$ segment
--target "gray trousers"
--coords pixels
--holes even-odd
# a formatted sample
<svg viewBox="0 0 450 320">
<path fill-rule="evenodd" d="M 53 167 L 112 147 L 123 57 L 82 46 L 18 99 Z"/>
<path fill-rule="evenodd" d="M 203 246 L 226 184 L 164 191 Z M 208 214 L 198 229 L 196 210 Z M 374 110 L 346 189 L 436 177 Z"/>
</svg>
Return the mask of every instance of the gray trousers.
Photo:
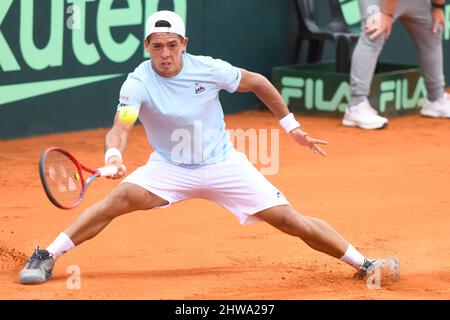
<svg viewBox="0 0 450 320">
<path fill-rule="evenodd" d="M 429 0 L 398 0 L 398 4 L 394 16 L 394 22 L 399 19 L 411 36 L 416 46 L 421 70 L 424 78 L 429 100 L 433 101 L 441 97 L 444 91 L 445 82 L 443 70 L 443 59 L 442 38 L 443 28 L 441 26 L 435 35 L 432 31 L 433 21 L 431 11 L 431 5 Z M 351 67 L 351 73 L 350 77 L 352 98 L 350 104 L 352 106 L 360 103 L 369 95 L 371 82 L 380 53 L 385 43 L 385 39 L 383 35 L 374 40 L 370 40 L 369 36 L 362 32 L 353 53 Z M 363 29 L 367 19 L 370 15 L 370 6 L 381 6 L 381 0 L 360 0 L 359 2 Z"/>
</svg>

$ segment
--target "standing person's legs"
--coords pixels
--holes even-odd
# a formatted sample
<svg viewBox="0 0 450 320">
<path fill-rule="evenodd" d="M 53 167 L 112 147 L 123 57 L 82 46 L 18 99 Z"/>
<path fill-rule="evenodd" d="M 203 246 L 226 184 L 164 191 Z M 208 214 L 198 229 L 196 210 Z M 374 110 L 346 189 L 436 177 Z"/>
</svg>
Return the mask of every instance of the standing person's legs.
<svg viewBox="0 0 450 320">
<path fill-rule="evenodd" d="M 421 115 L 436 118 L 450 118 L 450 95 L 446 94 L 444 90 L 445 82 L 444 75 L 442 39 L 443 27 L 440 25 L 436 33 L 432 33 L 433 21 L 432 10 L 428 1 L 412 0 L 409 1 L 403 0 L 398 3 L 408 9 L 407 13 L 401 20 L 412 37 L 417 48 L 421 70 L 425 80 L 425 84 L 427 89 L 428 97 L 421 109 Z"/>
<path fill-rule="evenodd" d="M 443 68 L 443 55 L 442 40 L 443 28 L 441 26 L 436 33 L 432 33 L 433 21 L 431 5 L 428 1 L 418 0 L 400 0 L 397 7 L 404 12 L 400 20 L 408 31 L 414 41 L 417 51 L 421 70 L 425 80 L 429 100 L 434 101 L 438 99 L 443 95 L 445 83 Z"/>
<path fill-rule="evenodd" d="M 360 0 L 359 2 L 361 18 L 361 31 L 359 39 L 355 47 L 352 58 L 350 78 L 351 86 L 351 97 L 350 106 L 355 106 L 364 101 L 369 94 L 373 76 L 377 63 L 379 55 L 384 45 L 385 41 L 384 35 L 372 40 L 364 32 L 364 27 L 371 13 L 370 9 L 372 5 L 380 8 L 381 4 L 381 0 Z"/>
<path fill-rule="evenodd" d="M 358 127 L 365 129 L 377 129 L 382 128 L 388 123 L 388 119 L 378 115 L 376 110 L 372 108 L 367 98 L 370 92 L 370 87 L 377 63 L 379 55 L 384 45 L 385 41 L 384 34 L 372 40 L 369 35 L 365 34 L 364 30 L 369 18 L 380 12 L 381 0 L 360 0 L 359 2 L 362 21 L 361 22 L 361 31 L 359 39 L 353 53 L 350 73 L 351 99 L 349 105 L 346 109 L 342 122 L 343 126 Z"/>
</svg>

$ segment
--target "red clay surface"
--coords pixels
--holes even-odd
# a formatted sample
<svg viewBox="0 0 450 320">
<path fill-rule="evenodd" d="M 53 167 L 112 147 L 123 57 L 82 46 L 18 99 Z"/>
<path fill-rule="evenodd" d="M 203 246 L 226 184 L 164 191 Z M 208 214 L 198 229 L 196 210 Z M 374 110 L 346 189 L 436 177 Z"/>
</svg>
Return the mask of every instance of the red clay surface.
<svg viewBox="0 0 450 320">
<path fill-rule="evenodd" d="M 18 273 L 36 244 L 45 247 L 78 216 L 82 209 L 105 196 L 119 183 L 100 178 L 92 185 L 81 207 L 70 211 L 62 211 L 52 206 L 45 196 L 40 184 L 37 164 L 40 153 L 46 148 L 55 145 L 65 148 L 91 166 L 102 166 L 104 129 L 43 136 L 18 140 L 0 141 L 0 299 L 450 299 L 450 164 L 450 120 L 429 119 L 411 115 L 391 119 L 388 130 L 368 131 L 341 127 L 339 119 L 300 117 L 305 129 L 312 135 L 330 142 L 325 148 L 329 155 L 324 159 L 297 145 L 287 134 L 280 133 L 280 169 L 277 175 L 268 177 L 300 212 L 325 219 L 368 257 L 397 255 L 402 267 L 401 281 L 378 290 L 368 289 L 365 284 L 353 279 L 353 270 L 341 262 L 310 249 L 299 239 L 286 235 L 263 223 L 247 226 L 240 226 L 233 215 L 217 205 L 203 200 L 190 200 L 166 209 L 134 213 L 118 218 L 94 239 L 83 244 L 60 259 L 54 270 L 54 279 L 44 285 L 23 286 L 18 283 Z M 228 128 L 279 128 L 270 112 L 250 111 L 225 117 Z M 124 159 L 130 171 L 145 163 L 150 152 L 142 126 L 137 126 L 132 133 Z M 81 269 L 81 289 L 67 289 L 68 267 L 75 264 Z"/>
</svg>

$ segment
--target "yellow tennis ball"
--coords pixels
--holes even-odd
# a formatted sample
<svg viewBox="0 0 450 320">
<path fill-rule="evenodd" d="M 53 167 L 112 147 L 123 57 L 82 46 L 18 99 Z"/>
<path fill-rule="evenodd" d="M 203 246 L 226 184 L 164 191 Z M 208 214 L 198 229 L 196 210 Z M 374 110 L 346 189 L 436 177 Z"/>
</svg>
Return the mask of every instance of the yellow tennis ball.
<svg viewBox="0 0 450 320">
<path fill-rule="evenodd" d="M 119 117 L 120 121 L 126 124 L 130 124 L 134 123 L 137 119 L 138 117 L 138 113 L 135 108 L 131 107 L 124 107 L 120 109 L 119 113 Z"/>
</svg>

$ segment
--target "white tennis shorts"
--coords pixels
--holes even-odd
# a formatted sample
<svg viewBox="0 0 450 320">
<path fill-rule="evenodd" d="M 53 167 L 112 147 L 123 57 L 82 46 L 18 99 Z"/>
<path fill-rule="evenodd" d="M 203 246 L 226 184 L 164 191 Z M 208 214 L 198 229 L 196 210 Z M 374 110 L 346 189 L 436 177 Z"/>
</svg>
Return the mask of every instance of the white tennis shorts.
<svg viewBox="0 0 450 320">
<path fill-rule="evenodd" d="M 186 168 L 175 165 L 167 161 L 155 152 L 152 153 L 146 165 L 138 168 L 121 182 L 133 183 L 169 202 L 170 203 L 159 208 L 164 208 L 181 201 L 196 198 L 206 199 L 214 202 L 231 211 L 238 219 L 241 224 L 250 224 L 260 220 L 252 215 L 270 207 L 289 204 L 285 196 L 264 177 L 249 161 L 244 153 L 233 150 L 225 162 L 193 168 Z"/>
</svg>

